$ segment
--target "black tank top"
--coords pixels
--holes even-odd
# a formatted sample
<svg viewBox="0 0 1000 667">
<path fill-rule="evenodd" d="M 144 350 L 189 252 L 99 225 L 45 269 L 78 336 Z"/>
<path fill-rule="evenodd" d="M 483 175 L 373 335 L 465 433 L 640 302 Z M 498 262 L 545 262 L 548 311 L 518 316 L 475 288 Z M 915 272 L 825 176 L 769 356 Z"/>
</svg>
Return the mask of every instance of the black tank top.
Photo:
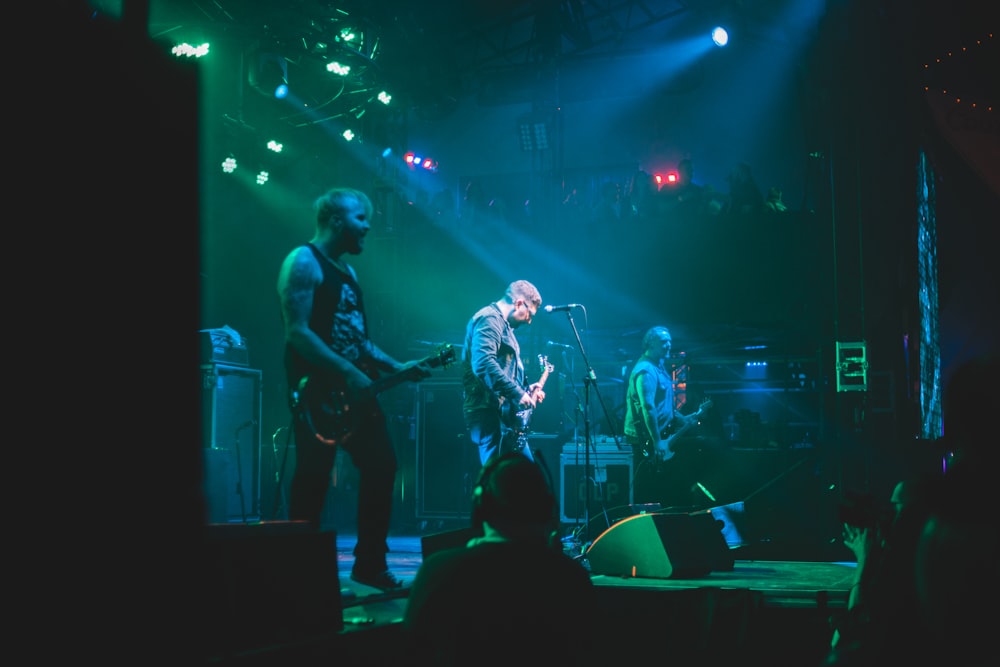
<svg viewBox="0 0 1000 667">
<path fill-rule="evenodd" d="M 346 274 L 334 266 L 330 260 L 311 244 L 306 244 L 319 263 L 323 274 L 322 281 L 315 290 L 309 326 L 332 350 L 361 367 L 367 355 L 368 338 L 362 291 L 353 273 Z M 310 374 L 315 369 L 290 346 L 285 344 L 285 361 L 287 380 L 291 389 L 297 387 L 302 377 Z"/>
</svg>

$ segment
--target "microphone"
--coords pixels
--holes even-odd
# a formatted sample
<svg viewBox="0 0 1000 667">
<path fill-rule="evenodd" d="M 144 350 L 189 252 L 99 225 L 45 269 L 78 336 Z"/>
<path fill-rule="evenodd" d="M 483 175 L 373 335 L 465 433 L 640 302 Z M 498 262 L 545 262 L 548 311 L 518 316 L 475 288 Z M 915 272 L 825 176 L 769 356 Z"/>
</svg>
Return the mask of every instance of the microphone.
<svg viewBox="0 0 1000 667">
<path fill-rule="evenodd" d="M 570 350 L 574 348 L 570 345 L 555 342 L 550 340 L 547 342 L 547 346 L 559 348 L 566 350 Z"/>
<path fill-rule="evenodd" d="M 550 313 L 553 312 L 557 312 L 568 311 L 575 308 L 582 307 L 582 304 L 570 303 L 572 304 L 561 305 L 557 306 L 547 305 L 544 308 L 545 311 Z"/>
</svg>

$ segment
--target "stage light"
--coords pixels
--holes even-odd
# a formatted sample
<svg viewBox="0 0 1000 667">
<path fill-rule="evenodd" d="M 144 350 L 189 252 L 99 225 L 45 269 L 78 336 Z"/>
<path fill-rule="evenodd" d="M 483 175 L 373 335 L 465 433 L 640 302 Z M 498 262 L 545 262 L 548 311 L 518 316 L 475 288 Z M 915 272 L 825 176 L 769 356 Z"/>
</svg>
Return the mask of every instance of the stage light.
<svg viewBox="0 0 1000 667">
<path fill-rule="evenodd" d="M 258 54 L 256 63 L 251 65 L 248 72 L 249 83 L 258 93 L 278 99 L 283 99 L 289 94 L 289 87 L 287 63 L 284 57 L 274 53 L 263 52 Z"/>
<path fill-rule="evenodd" d="M 276 153 L 282 152 L 283 148 L 282 144 L 274 140 L 269 140 L 266 145 L 268 149 Z"/>
<path fill-rule="evenodd" d="M 381 91 L 376 98 L 385 105 L 389 104 L 392 98 L 386 91 Z"/>
<path fill-rule="evenodd" d="M 529 114 L 518 119 L 519 132 L 521 149 L 524 151 L 545 150 L 549 148 L 548 131 L 548 121 L 545 116 L 538 114 Z"/>
<path fill-rule="evenodd" d="M 727 45 L 729 40 L 729 35 L 727 29 L 721 26 L 716 26 L 712 31 L 712 38 L 717 47 L 723 47 Z"/>
<path fill-rule="evenodd" d="M 529 123 L 520 123 L 519 128 L 520 144 L 522 151 L 531 151 L 533 147 L 532 134 L 532 129 Z"/>
<path fill-rule="evenodd" d="M 259 185 L 264 185 L 269 179 L 269 172 L 262 170 L 257 173 L 256 179 L 256 183 Z"/>
<path fill-rule="evenodd" d="M 230 174 L 236 171 L 238 165 L 236 159 L 231 156 L 225 159 L 222 164 L 222 168 L 225 173 Z"/>
<path fill-rule="evenodd" d="M 207 55 L 209 51 L 209 43 L 204 43 L 198 46 L 194 46 L 186 43 L 182 43 L 173 47 L 171 50 L 172 54 L 179 57 L 202 57 Z"/>
<path fill-rule="evenodd" d="M 330 72 L 336 74 L 340 76 L 347 76 L 350 72 L 352 68 L 348 65 L 344 65 L 338 62 L 331 62 L 325 68 Z"/>
<path fill-rule="evenodd" d="M 439 162 L 429 157 L 419 155 L 413 152 L 406 152 L 403 157 L 404 162 L 412 169 L 421 169 L 434 172 L 438 171 Z"/>
<path fill-rule="evenodd" d="M 346 129 L 342 134 L 342 135 L 347 141 L 351 141 L 355 138 L 355 134 L 354 133 L 351 129 Z"/>
<path fill-rule="evenodd" d="M 387 158 L 391 156 L 393 152 L 393 151 L 391 147 L 386 147 L 381 154 L 383 158 Z"/>
<path fill-rule="evenodd" d="M 534 123 L 535 137 L 535 146 L 537 150 L 544 150 L 549 148 L 547 128 L 545 123 Z"/>
</svg>

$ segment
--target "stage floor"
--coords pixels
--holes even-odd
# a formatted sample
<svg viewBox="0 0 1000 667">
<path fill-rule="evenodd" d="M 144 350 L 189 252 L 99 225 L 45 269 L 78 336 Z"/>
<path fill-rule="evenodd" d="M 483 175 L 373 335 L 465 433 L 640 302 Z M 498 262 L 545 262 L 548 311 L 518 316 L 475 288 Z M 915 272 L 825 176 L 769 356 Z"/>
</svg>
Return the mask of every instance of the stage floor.
<svg viewBox="0 0 1000 667">
<path fill-rule="evenodd" d="M 676 579 L 640 578 L 593 575 L 592 580 L 597 587 L 652 592 L 706 588 L 741 589 L 758 593 L 767 607 L 825 607 L 833 609 L 845 607 L 850 588 L 853 582 L 856 564 L 851 562 L 818 562 L 739 559 L 740 549 L 735 549 L 732 554 L 736 557 L 732 571 L 712 572 L 703 577 Z M 380 623 L 400 622 L 405 606 L 405 591 L 387 594 L 352 581 L 349 576 L 354 560 L 353 553 L 356 537 L 349 535 L 337 535 L 338 568 L 343 596 L 345 630 Z M 407 584 L 411 582 L 422 560 L 421 536 L 399 536 L 389 538 L 390 550 L 388 558 L 391 569 Z"/>
<path fill-rule="evenodd" d="M 763 659 L 770 664 L 806 665 L 820 663 L 829 644 L 831 616 L 843 612 L 854 576 L 855 563 L 748 559 L 739 558 L 741 548 L 735 548 L 732 569 L 691 578 L 644 578 L 592 575 L 601 608 L 601 627 L 606 628 L 608 661 L 639 661 L 657 655 L 687 664 L 730 665 L 735 661 Z M 406 610 L 407 589 L 385 593 L 350 580 L 355 536 L 334 534 L 343 627 L 317 631 L 293 641 L 267 641 L 251 647 L 212 653 L 207 663 L 293 667 L 336 663 L 352 665 L 402 665 L 410 660 L 400 653 L 402 622 Z M 458 538 L 457 531 L 424 535 L 390 536 L 389 567 L 408 585 L 413 579 L 422 561 L 426 538 Z M 284 552 L 285 537 L 278 535 L 270 546 L 277 555 Z"/>
</svg>

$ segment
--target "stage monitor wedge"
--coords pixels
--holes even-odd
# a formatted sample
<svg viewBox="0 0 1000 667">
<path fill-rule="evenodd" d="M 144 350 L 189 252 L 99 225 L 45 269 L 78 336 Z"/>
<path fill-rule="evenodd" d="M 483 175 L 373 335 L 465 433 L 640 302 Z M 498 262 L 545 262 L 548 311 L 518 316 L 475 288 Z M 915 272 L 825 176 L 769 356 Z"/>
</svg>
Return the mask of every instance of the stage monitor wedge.
<svg viewBox="0 0 1000 667">
<path fill-rule="evenodd" d="M 732 570 L 734 561 L 722 532 L 723 524 L 709 512 L 690 513 L 662 513 L 640 514 L 619 521 L 595 539 L 586 553 L 592 574 L 627 577 L 669 579 L 704 577 L 714 571 Z"/>
</svg>

